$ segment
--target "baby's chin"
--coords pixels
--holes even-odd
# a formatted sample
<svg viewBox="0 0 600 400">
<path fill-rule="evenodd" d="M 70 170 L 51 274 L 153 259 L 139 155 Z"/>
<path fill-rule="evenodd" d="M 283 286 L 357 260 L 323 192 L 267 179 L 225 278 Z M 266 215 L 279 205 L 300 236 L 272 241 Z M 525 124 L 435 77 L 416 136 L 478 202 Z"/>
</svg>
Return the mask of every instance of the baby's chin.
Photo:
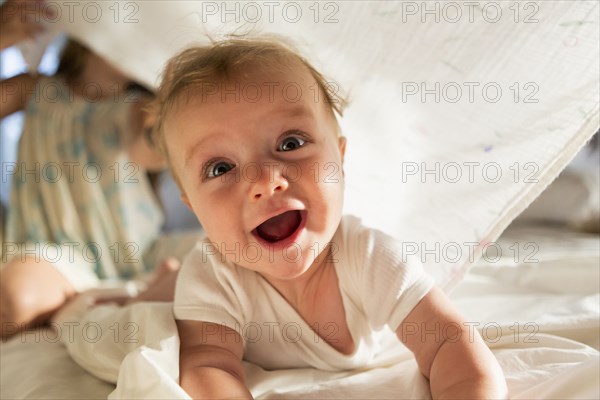
<svg viewBox="0 0 600 400">
<path fill-rule="evenodd" d="M 246 258 L 239 259 L 240 262 L 235 262 L 231 256 L 227 259 L 242 268 L 254 271 L 258 273 L 269 280 L 272 279 L 283 281 L 291 281 L 295 279 L 300 278 L 310 270 L 315 265 L 319 264 L 320 258 L 319 253 L 316 249 L 321 246 L 318 244 L 311 248 L 305 248 L 300 253 L 298 252 L 299 246 L 292 245 L 282 249 L 266 252 L 260 258 L 255 260 Z"/>
</svg>

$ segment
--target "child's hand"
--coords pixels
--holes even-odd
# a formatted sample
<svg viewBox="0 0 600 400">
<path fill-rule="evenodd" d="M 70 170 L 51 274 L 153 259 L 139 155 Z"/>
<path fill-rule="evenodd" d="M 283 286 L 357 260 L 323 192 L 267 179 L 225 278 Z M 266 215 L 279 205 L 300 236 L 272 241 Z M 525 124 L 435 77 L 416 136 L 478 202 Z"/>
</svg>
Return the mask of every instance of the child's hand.
<svg viewBox="0 0 600 400">
<path fill-rule="evenodd" d="M 43 7 L 44 0 L 7 0 L 0 8 L 0 50 L 14 45 L 26 39 L 34 38 L 45 30 L 42 25 L 43 18 L 53 18 L 52 9 Z"/>
<path fill-rule="evenodd" d="M 90 308 L 96 306 L 109 304 L 124 305 L 140 292 L 140 285 L 132 280 L 128 282 L 111 285 L 107 283 L 97 288 L 88 290 L 77 294 L 65 303 L 51 318 L 52 322 L 60 324 L 81 319 Z"/>
<path fill-rule="evenodd" d="M 172 302 L 174 298 L 175 288 L 177 277 L 182 263 L 175 257 L 170 257 L 163 260 L 157 267 L 151 279 L 147 282 L 146 286 L 139 294 L 128 301 L 127 303 L 143 301 L 164 302 Z"/>
</svg>

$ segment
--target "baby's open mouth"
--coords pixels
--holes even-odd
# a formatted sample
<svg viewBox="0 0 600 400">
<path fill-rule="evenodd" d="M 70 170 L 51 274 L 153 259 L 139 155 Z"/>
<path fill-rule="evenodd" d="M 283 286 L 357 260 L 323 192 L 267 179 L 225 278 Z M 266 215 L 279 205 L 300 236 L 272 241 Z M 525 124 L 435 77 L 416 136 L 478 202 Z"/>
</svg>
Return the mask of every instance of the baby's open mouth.
<svg viewBox="0 0 600 400">
<path fill-rule="evenodd" d="M 261 224 L 252 231 L 253 234 L 262 239 L 270 243 L 274 243 L 287 238 L 293 235 L 301 224 L 302 218 L 300 210 L 291 210 L 278 215 L 269 219 Z"/>
</svg>

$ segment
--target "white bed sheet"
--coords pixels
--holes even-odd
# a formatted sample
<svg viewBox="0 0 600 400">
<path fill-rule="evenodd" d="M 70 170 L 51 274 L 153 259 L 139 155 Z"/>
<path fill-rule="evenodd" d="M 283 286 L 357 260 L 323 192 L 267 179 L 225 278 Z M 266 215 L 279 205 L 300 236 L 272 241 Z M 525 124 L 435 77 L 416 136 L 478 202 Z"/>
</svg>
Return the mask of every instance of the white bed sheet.
<svg viewBox="0 0 600 400">
<path fill-rule="evenodd" d="M 547 228 L 513 227 L 499 240 L 504 256 L 494 262 L 479 261 L 465 281 L 450 295 L 471 321 L 478 324 L 505 372 L 512 398 L 600 398 L 599 307 L 600 236 Z M 147 303 L 119 310 L 107 305 L 86 316 L 92 321 L 105 319 L 102 326 L 111 327 L 106 321 L 107 315 L 114 315 L 123 335 L 124 324 L 133 321 L 142 328 L 136 335 L 138 343 L 124 343 L 123 336 L 115 343 L 113 330 L 93 346 L 90 342 L 74 341 L 68 346 L 78 354 L 78 361 L 94 374 L 112 383 L 106 383 L 85 371 L 70 358 L 63 344 L 55 341 L 56 333 L 50 330 L 30 332 L 1 345 L 0 398 L 106 398 L 110 393 L 110 398 L 181 398 L 186 396 L 176 384 L 178 343 L 169 306 Z M 330 373 L 309 369 L 290 371 L 266 371 L 246 363 L 249 384 L 254 395 L 261 398 L 421 398 L 430 396 L 427 383 L 418 372 L 414 361 L 407 351 L 398 351 L 381 362 L 382 367 L 366 371 Z M 528 259 L 522 253 L 515 263 L 513 247 L 516 242 L 521 248 L 529 242 L 538 246 Z M 144 342 L 148 344 L 130 353 L 121 366 L 124 355 Z M 63 328 L 62 341 L 68 333 Z"/>
</svg>

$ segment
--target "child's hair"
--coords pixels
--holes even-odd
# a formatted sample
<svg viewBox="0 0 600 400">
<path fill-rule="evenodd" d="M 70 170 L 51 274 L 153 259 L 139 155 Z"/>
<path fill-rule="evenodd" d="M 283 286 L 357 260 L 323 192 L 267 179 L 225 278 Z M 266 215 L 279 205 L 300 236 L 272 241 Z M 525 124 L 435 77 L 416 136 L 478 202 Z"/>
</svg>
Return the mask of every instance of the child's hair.
<svg viewBox="0 0 600 400">
<path fill-rule="evenodd" d="M 80 75 L 84 68 L 87 59 L 91 51 L 87 47 L 72 39 L 68 39 L 61 53 L 58 69 L 56 73 L 66 79 L 67 81 L 75 79 Z"/>
<path fill-rule="evenodd" d="M 154 140 L 165 157 L 180 188 L 183 189 L 173 168 L 165 143 L 164 124 L 165 118 L 175 104 L 184 96 L 189 99 L 190 94 L 200 93 L 206 84 L 223 84 L 243 75 L 245 71 L 257 68 L 266 71 L 286 71 L 292 68 L 303 67 L 307 69 L 315 80 L 324 99 L 323 103 L 328 107 L 339 134 L 339 129 L 335 115 L 342 116 L 346 101 L 342 95 L 333 90 L 325 77 L 294 49 L 280 38 L 271 36 L 255 38 L 234 38 L 216 42 L 209 45 L 192 47 L 181 52 L 169 61 L 164 71 L 161 84 L 158 91 L 158 100 L 160 109 L 155 136 Z"/>
<path fill-rule="evenodd" d="M 89 48 L 74 39 L 69 38 L 62 49 L 59 64 L 56 73 L 66 80 L 67 82 L 75 80 L 79 78 L 85 67 L 88 58 L 92 52 Z M 141 96 L 154 97 L 154 93 L 146 87 L 139 83 L 134 81 L 130 81 L 125 88 L 125 91 L 130 92 L 135 92 Z"/>
</svg>

